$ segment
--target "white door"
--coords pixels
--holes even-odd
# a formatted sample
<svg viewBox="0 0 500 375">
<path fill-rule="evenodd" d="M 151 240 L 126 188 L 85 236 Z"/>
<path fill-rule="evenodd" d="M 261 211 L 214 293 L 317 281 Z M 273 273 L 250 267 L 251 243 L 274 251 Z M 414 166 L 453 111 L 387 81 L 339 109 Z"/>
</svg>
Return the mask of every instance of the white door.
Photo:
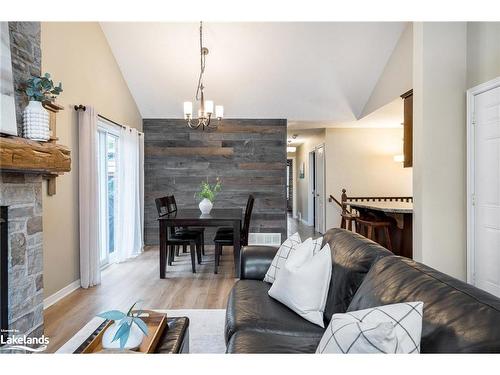
<svg viewBox="0 0 500 375">
<path fill-rule="evenodd" d="M 321 233 L 325 233 L 325 161 L 324 144 L 315 148 L 315 192 L 315 230 Z"/>
<path fill-rule="evenodd" d="M 474 95 L 469 94 L 469 137 L 468 141 L 469 153 L 469 224 L 468 275 L 469 281 L 478 287 L 500 297 L 500 87 L 495 87 L 484 91 L 480 91 Z"/>
</svg>

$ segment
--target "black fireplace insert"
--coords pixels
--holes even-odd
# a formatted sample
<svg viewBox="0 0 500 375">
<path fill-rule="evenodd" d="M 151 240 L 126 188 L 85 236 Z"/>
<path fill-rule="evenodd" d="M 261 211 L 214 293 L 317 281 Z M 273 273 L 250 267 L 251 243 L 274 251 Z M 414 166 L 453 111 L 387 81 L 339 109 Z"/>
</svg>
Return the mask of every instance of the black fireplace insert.
<svg viewBox="0 0 500 375">
<path fill-rule="evenodd" d="M 6 341 L 8 325 L 8 272 L 7 267 L 8 263 L 8 207 L 2 205 L 0 208 L 0 344 Z"/>
</svg>

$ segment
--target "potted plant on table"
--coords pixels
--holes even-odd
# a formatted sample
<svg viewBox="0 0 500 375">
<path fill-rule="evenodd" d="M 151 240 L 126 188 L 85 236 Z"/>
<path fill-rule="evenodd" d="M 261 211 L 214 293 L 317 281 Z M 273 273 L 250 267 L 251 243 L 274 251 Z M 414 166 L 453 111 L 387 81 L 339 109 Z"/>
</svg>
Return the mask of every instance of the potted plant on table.
<svg viewBox="0 0 500 375">
<path fill-rule="evenodd" d="M 200 199 L 202 199 L 199 204 L 199 208 L 203 215 L 209 215 L 211 210 L 213 207 L 213 203 L 215 200 L 217 193 L 221 191 L 222 187 L 221 181 L 217 177 L 216 183 L 212 185 L 207 182 L 209 181 L 204 181 L 201 183 L 200 190 L 197 194 Z"/>
<path fill-rule="evenodd" d="M 63 91 L 61 82 L 56 87 L 54 84 L 49 73 L 46 73 L 42 76 L 33 76 L 25 82 L 25 92 L 29 99 L 29 105 L 24 109 L 23 116 L 23 137 L 40 141 L 46 141 L 50 139 L 49 120 L 49 113 L 42 107 L 42 102 L 47 101 L 54 101 L 57 95 L 58 95 Z"/>
</svg>

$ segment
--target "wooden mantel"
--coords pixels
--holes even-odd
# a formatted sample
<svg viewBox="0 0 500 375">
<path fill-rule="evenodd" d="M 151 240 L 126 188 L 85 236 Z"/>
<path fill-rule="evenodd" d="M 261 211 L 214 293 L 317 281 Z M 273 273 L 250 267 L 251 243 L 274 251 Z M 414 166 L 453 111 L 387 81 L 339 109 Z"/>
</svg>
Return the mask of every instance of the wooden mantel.
<svg viewBox="0 0 500 375">
<path fill-rule="evenodd" d="M 71 171 L 71 151 L 65 146 L 54 143 L 44 142 L 39 142 L 19 137 L 0 137 L 0 170 L 12 172 L 35 173 L 43 174 L 49 178 L 49 187 L 48 191 L 49 195 L 55 194 L 55 176 Z"/>
</svg>

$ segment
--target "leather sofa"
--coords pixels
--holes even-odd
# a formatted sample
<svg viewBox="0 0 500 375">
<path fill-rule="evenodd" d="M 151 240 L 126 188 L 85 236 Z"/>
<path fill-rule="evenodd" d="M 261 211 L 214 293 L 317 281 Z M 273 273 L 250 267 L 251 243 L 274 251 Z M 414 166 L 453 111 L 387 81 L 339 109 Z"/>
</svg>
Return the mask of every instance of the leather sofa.
<svg viewBox="0 0 500 375">
<path fill-rule="evenodd" d="M 500 299 L 490 294 L 410 259 L 395 256 L 383 247 L 355 233 L 335 228 L 325 234 L 323 244 L 330 243 L 333 267 L 324 318 L 326 328 L 333 314 L 407 301 L 424 301 L 424 308 L 421 353 L 432 353 L 500 352 Z M 324 329 L 305 320 L 282 304 L 267 295 L 271 284 L 262 281 L 277 249 L 263 246 L 247 246 L 241 250 L 241 277 L 234 286 L 229 296 L 226 314 L 225 335 L 228 353 L 314 353 L 323 333 Z"/>
</svg>

